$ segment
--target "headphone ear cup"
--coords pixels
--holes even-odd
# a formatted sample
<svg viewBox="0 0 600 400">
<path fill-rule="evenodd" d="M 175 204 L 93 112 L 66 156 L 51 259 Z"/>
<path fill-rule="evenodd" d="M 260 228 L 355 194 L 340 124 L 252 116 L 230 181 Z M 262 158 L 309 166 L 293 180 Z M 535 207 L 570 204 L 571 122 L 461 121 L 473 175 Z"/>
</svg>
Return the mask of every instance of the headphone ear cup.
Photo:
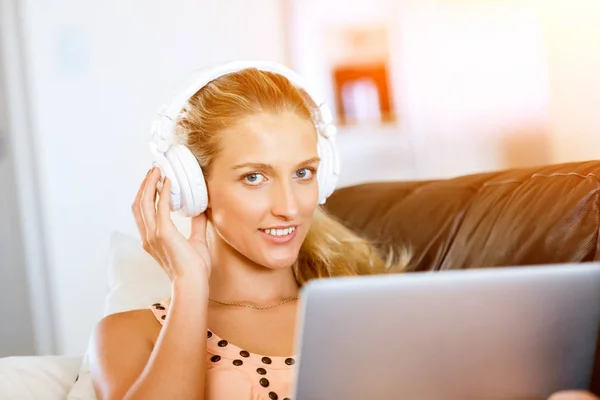
<svg viewBox="0 0 600 400">
<path fill-rule="evenodd" d="M 334 161 L 334 155 L 332 152 L 331 143 L 328 138 L 319 133 L 318 138 L 318 153 L 321 160 L 317 175 L 319 191 L 319 204 L 324 204 L 335 188 L 335 180 L 333 178 L 332 162 Z"/>
<path fill-rule="evenodd" d="M 181 191 L 181 207 L 180 211 L 187 217 L 193 217 L 198 215 L 205 211 L 208 205 L 208 196 L 207 189 L 203 173 L 199 164 L 195 157 L 185 145 L 172 145 L 169 150 L 165 155 L 171 164 Z"/>
<path fill-rule="evenodd" d="M 161 171 L 162 176 L 167 177 L 171 182 L 170 205 L 171 211 L 177 211 L 181 209 L 181 191 L 178 179 L 170 162 L 166 157 L 168 150 L 164 153 L 155 153 L 153 165 L 158 167 Z M 161 188 L 160 181 L 158 187 Z"/>
</svg>

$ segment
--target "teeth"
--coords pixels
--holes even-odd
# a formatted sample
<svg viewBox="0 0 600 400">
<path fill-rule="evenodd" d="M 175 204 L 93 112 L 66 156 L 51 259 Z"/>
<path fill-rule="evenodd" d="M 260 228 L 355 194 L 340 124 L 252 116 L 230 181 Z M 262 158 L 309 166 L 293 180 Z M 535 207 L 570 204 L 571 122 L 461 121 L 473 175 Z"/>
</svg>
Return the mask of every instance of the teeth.
<svg viewBox="0 0 600 400">
<path fill-rule="evenodd" d="M 290 234 L 295 231 L 295 227 L 289 227 L 291 228 L 279 229 L 268 229 L 262 230 L 266 233 L 273 236 L 285 236 Z"/>
</svg>

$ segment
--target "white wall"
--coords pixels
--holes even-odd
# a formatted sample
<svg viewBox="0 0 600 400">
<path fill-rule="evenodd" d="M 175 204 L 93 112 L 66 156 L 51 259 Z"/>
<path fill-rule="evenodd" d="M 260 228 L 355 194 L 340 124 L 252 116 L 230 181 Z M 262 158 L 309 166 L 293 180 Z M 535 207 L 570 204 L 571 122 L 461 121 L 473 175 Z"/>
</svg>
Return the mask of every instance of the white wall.
<svg viewBox="0 0 600 400">
<path fill-rule="evenodd" d="M 545 38 L 549 64 L 549 71 L 551 95 L 551 116 L 550 121 L 553 140 L 553 159 L 557 162 L 600 159 L 600 23 L 600 2 L 596 0 L 573 0 L 569 1 L 551 0 L 544 1 L 540 0 L 536 3 Z"/>
<path fill-rule="evenodd" d="M 494 169 L 600 158 L 600 114 L 597 109 L 600 102 L 600 51 L 600 3 L 596 0 L 506 0 L 404 0 L 396 3 L 397 33 L 400 43 L 395 53 L 401 84 L 402 113 L 408 120 L 407 131 L 412 135 L 416 161 L 416 178 L 443 177 Z"/>
<path fill-rule="evenodd" d="M 397 11 L 399 45 L 395 55 L 402 86 L 403 114 L 414 141 L 417 176 L 421 178 L 442 177 L 534 164 L 542 164 L 551 162 L 547 148 L 550 138 L 546 129 L 549 111 L 549 90 L 546 54 L 542 32 L 536 15 L 528 7 L 509 2 L 478 1 L 468 2 L 441 1 L 434 6 L 399 7 Z M 517 151 L 524 146 L 530 146 L 528 157 L 517 157 Z"/>
<path fill-rule="evenodd" d="M 105 265 L 109 235 L 115 229 L 136 233 L 129 208 L 138 186 L 150 165 L 147 144 L 150 120 L 155 109 L 182 74 L 206 65 L 238 58 L 260 58 L 284 62 L 285 54 L 282 31 L 281 4 L 278 0 L 160 1 L 111 0 L 100 2 L 85 2 L 74 0 L 37 1 L 27 0 L 24 4 L 26 46 L 34 124 L 33 129 L 43 203 L 43 226 L 47 242 L 58 350 L 62 354 L 78 354 L 85 349 L 89 334 L 102 312 L 105 289 Z"/>
</svg>

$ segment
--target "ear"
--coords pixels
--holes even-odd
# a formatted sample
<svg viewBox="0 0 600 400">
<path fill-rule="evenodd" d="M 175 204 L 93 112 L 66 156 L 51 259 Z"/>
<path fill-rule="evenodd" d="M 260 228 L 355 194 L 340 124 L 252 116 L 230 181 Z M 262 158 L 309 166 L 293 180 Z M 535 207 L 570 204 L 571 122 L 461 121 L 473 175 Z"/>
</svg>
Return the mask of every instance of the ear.
<svg viewBox="0 0 600 400">
<path fill-rule="evenodd" d="M 211 200 L 210 191 L 209 187 L 208 180 L 205 182 L 206 186 L 207 202 L 207 211 L 211 209 Z"/>
</svg>

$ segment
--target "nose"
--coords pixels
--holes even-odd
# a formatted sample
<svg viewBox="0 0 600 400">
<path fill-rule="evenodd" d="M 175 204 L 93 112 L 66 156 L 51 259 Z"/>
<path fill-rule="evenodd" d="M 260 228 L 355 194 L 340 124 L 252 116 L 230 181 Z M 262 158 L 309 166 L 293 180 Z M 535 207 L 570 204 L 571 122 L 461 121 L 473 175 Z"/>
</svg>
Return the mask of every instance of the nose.
<svg viewBox="0 0 600 400">
<path fill-rule="evenodd" d="M 297 194 L 294 187 L 294 183 L 285 180 L 279 182 L 272 186 L 274 190 L 271 194 L 272 201 L 271 212 L 276 217 L 286 220 L 292 220 L 298 216 L 298 208 Z"/>
</svg>

